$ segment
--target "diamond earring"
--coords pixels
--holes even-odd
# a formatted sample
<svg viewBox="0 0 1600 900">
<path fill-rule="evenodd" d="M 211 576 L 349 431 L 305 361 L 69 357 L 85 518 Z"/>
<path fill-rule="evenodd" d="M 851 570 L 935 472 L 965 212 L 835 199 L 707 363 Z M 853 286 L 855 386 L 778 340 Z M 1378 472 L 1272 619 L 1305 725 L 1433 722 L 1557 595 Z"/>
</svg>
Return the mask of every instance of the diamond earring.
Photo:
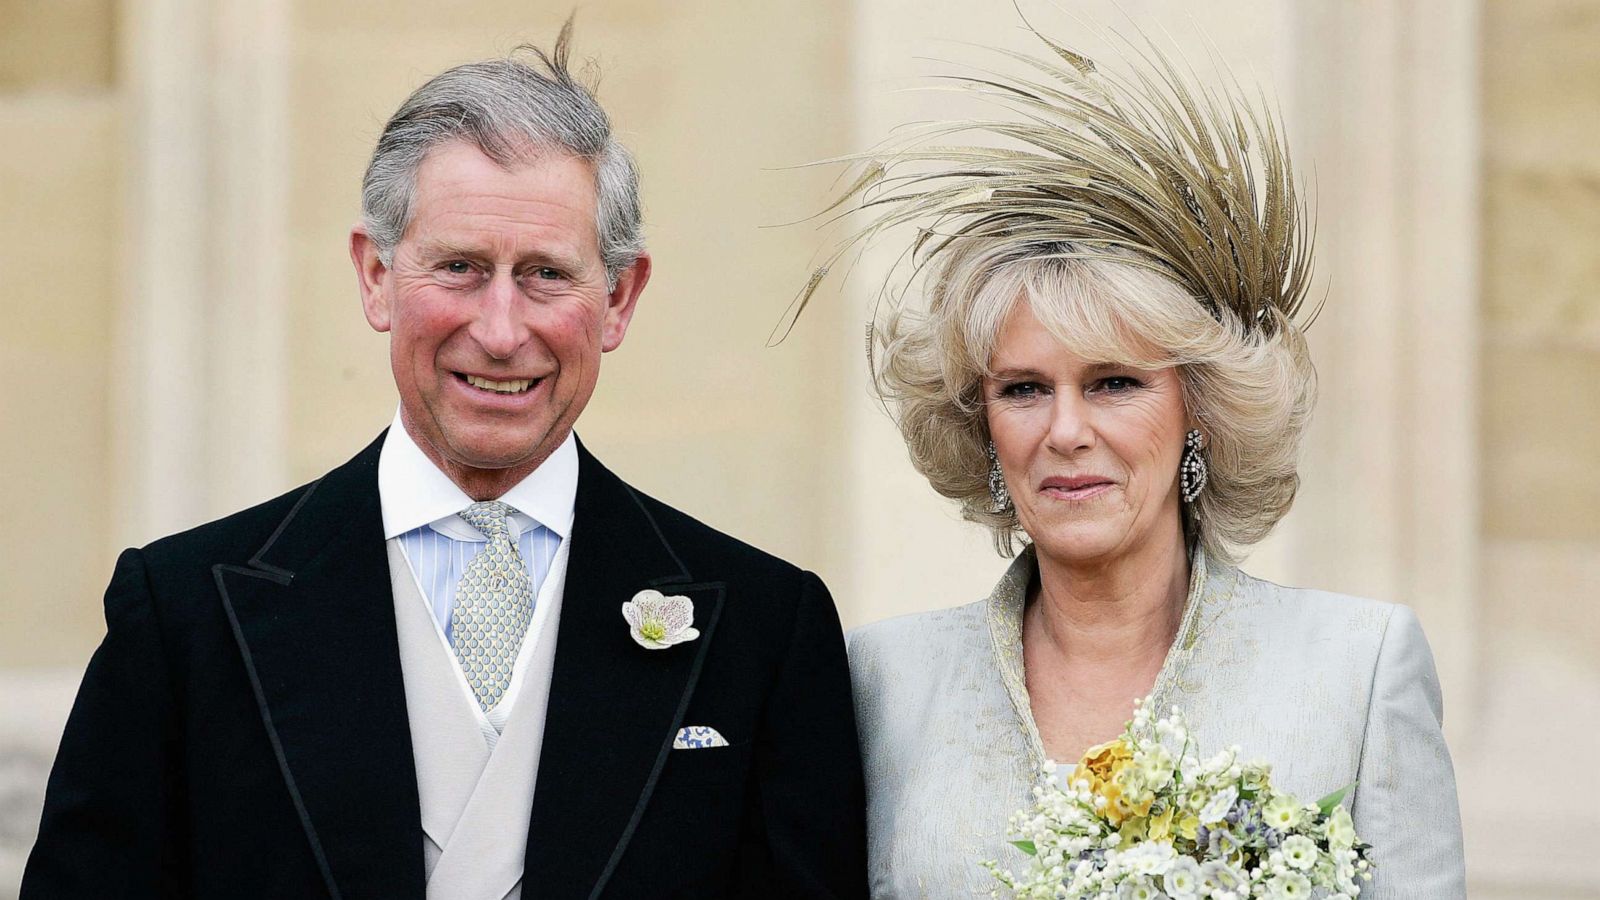
<svg viewBox="0 0 1600 900">
<path fill-rule="evenodd" d="M 1205 436 L 1197 429 L 1192 429 L 1187 433 L 1180 468 L 1180 495 L 1184 503 L 1193 503 L 1200 494 L 1206 483 L 1208 476 L 1208 467 L 1202 454 L 1205 444 Z"/>
<path fill-rule="evenodd" d="M 1003 513 L 1009 510 L 1011 506 L 1011 500 L 998 459 L 996 447 L 991 440 L 987 448 L 990 464 L 988 476 L 988 485 L 992 503 L 990 512 Z"/>
</svg>

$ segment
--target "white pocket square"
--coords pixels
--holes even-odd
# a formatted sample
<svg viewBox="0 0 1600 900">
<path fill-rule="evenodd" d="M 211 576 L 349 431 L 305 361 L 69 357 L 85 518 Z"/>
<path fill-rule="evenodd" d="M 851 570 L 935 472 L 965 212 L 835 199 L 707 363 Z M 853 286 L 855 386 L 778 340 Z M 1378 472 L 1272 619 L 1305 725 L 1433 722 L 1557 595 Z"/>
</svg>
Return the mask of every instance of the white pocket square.
<svg viewBox="0 0 1600 900">
<path fill-rule="evenodd" d="M 728 741 L 716 730 L 708 726 L 687 726 L 680 729 L 675 737 L 672 745 L 674 750 L 686 750 L 722 747 L 728 746 Z"/>
</svg>

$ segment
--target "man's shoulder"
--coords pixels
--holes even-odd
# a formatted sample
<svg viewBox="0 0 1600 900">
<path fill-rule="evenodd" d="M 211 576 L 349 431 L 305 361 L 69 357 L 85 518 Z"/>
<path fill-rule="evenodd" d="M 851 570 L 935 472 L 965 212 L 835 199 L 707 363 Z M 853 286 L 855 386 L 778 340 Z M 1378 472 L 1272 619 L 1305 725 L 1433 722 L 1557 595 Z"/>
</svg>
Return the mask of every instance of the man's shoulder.
<svg viewBox="0 0 1600 900">
<path fill-rule="evenodd" d="M 268 543 L 279 526 L 288 519 L 297 506 L 317 487 L 320 480 L 298 486 L 276 497 L 247 508 L 158 539 L 139 549 L 151 563 L 194 561 L 203 561 L 207 565 L 218 562 L 243 562 Z"/>
<path fill-rule="evenodd" d="M 149 564 L 200 564 L 207 568 L 216 563 L 244 564 L 270 544 L 291 520 L 306 518 L 304 509 L 313 496 L 318 498 L 316 505 L 326 516 L 334 509 L 341 515 L 355 515 L 351 501 L 363 497 L 376 501 L 376 465 L 382 435 L 350 460 L 313 481 L 305 483 L 263 502 L 154 541 L 140 549 Z"/>
</svg>

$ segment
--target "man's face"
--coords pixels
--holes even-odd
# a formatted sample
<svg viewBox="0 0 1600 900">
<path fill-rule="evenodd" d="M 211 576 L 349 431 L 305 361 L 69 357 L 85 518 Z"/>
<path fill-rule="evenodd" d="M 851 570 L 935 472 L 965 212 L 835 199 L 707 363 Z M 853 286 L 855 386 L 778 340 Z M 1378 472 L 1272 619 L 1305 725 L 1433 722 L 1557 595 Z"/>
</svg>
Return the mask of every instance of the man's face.
<svg viewBox="0 0 1600 900">
<path fill-rule="evenodd" d="M 651 266 L 644 256 L 609 289 L 597 239 L 595 181 L 589 163 L 552 150 L 507 170 L 468 143 L 457 141 L 434 148 L 418 169 L 411 221 L 388 267 L 378 259 L 376 245 L 359 225 L 352 233 L 351 251 L 361 282 L 365 314 L 373 329 L 391 334 L 391 365 L 401 400 L 401 421 L 422 450 L 470 494 L 503 492 L 539 465 L 564 440 L 595 389 L 601 354 L 620 346 Z"/>
</svg>

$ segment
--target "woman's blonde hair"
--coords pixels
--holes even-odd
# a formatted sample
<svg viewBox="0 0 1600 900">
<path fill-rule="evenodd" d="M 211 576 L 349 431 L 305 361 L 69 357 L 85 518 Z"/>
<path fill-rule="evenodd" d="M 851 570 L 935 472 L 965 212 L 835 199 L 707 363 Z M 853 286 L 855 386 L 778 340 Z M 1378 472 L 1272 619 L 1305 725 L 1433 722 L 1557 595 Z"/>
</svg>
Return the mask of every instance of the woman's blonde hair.
<svg viewBox="0 0 1600 900">
<path fill-rule="evenodd" d="M 844 255 L 902 227 L 917 229 L 901 262 L 912 270 L 898 292 L 886 281 L 890 312 L 877 329 L 873 377 L 894 411 L 917 467 L 940 493 L 959 501 L 966 517 L 992 527 L 1002 553 L 1011 550 L 1018 526 L 1014 513 L 990 510 L 988 436 L 979 387 L 1002 323 L 1018 301 L 1028 303 L 1044 327 L 1076 354 L 1096 361 L 1178 369 L 1189 414 L 1206 434 L 1210 482 L 1185 514 L 1188 533 L 1212 556 L 1229 560 L 1266 534 L 1287 511 L 1297 488 L 1296 458 L 1313 403 L 1315 378 L 1303 336 L 1302 308 L 1309 286 L 1312 226 L 1299 198 L 1285 142 L 1270 111 L 1231 92 L 1188 85 L 1177 66 L 1148 41 L 1130 46 L 1131 75 L 1106 74 L 1094 61 L 1032 30 L 1051 52 L 1042 58 L 1004 53 L 1028 68 L 1028 76 L 991 72 L 949 75 L 944 82 L 1016 114 L 1008 118 L 933 124 L 859 159 L 859 174 L 833 205 L 870 214 L 869 223 L 842 242 L 815 273 L 793 308 L 797 314 Z M 915 284 L 922 284 L 925 303 L 903 302 Z"/>
<path fill-rule="evenodd" d="M 1209 479 L 1196 501 L 1185 505 L 1185 531 L 1210 557 L 1236 562 L 1241 549 L 1263 538 L 1288 510 L 1298 487 L 1297 454 L 1314 403 L 1315 375 L 1302 333 L 1295 326 L 1246 330 L 1232 317 L 1215 318 L 1177 283 L 1128 251 L 1094 251 L 1069 244 L 1030 246 L 1008 241 L 973 239 L 954 249 L 929 277 L 924 308 L 896 307 L 876 331 L 874 374 L 878 392 L 889 401 L 915 467 L 939 493 L 958 502 L 964 517 L 992 528 L 1000 552 L 1012 553 L 1020 528 L 1014 508 L 994 511 L 989 488 L 988 430 L 981 387 L 1001 328 L 1018 303 L 1025 303 L 1056 340 L 1081 358 L 1145 368 L 1177 368 L 1188 413 L 1205 433 Z"/>
</svg>

